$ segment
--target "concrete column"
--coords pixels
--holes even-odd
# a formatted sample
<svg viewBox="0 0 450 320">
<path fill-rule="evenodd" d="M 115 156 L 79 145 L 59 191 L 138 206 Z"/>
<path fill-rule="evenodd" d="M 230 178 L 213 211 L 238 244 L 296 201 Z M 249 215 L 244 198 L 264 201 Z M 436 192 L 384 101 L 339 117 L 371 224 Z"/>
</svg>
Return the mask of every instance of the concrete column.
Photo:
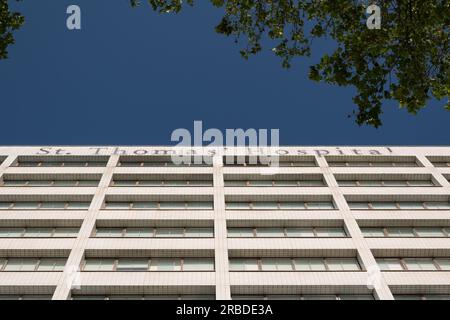
<svg viewBox="0 0 450 320">
<path fill-rule="evenodd" d="M 228 246 L 227 239 L 227 228 L 226 221 L 225 200 L 224 183 L 223 168 L 223 164 L 222 157 L 218 156 L 214 158 L 213 172 L 214 194 L 214 230 L 215 252 L 215 264 L 216 286 L 216 299 L 221 300 L 230 300 L 231 298 L 229 271 Z"/>
<path fill-rule="evenodd" d="M 360 261 L 367 272 L 367 284 L 369 288 L 374 290 L 375 297 L 380 300 L 393 300 L 394 298 L 382 274 L 379 270 L 375 259 L 358 225 L 334 176 L 324 157 L 317 157 L 317 162 L 321 168 L 326 182 L 329 188 L 340 215 L 344 221 L 346 229 L 350 236 L 354 241 Z"/>
<path fill-rule="evenodd" d="M 64 270 L 53 295 L 53 300 L 67 300 L 70 296 L 72 287 L 77 279 L 81 281 L 82 286 L 82 274 L 77 274 L 80 276 L 76 278 L 76 273 L 80 271 L 79 268 L 84 257 L 84 252 L 88 242 L 96 223 L 96 219 L 99 213 L 105 198 L 106 191 L 110 184 L 112 179 L 114 170 L 119 160 L 119 156 L 111 156 L 100 181 L 99 185 L 93 197 L 87 214 L 83 222 L 73 247 L 69 256 Z"/>
</svg>

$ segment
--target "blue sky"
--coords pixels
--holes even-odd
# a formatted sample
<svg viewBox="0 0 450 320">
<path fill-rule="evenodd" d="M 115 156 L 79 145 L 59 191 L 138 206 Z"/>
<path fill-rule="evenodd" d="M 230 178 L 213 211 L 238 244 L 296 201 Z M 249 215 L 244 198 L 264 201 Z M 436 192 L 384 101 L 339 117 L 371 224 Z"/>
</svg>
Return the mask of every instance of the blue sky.
<svg viewBox="0 0 450 320">
<path fill-rule="evenodd" d="M 128 0 L 26 0 L 13 6 L 26 16 L 26 24 L 15 34 L 16 44 L 10 48 L 10 59 L 0 61 L 0 145 L 154 145 L 170 144 L 170 133 L 177 128 L 193 129 L 193 120 L 202 120 L 205 128 L 268 128 L 279 128 L 281 145 L 438 145 L 449 144 L 450 133 L 449 128 L 450 113 L 441 108 L 444 102 L 432 102 L 416 117 L 398 108 L 394 102 L 385 104 L 384 126 L 378 129 L 360 127 L 347 117 L 354 107 L 352 102 L 353 90 L 349 88 L 340 88 L 312 82 L 307 79 L 307 67 L 318 59 L 318 53 L 333 49 L 331 42 L 319 43 L 315 55 L 310 59 L 296 60 L 290 70 L 281 69 L 279 60 L 269 50 L 247 61 L 239 56 L 239 47 L 233 40 L 214 33 L 214 26 L 219 22 L 222 12 L 205 1 L 197 1 L 198 5 L 177 15 L 159 15 L 151 10 L 144 1 L 140 8 L 130 9 Z M 66 7 L 71 4 L 78 4 L 82 11 L 82 31 L 69 31 L 66 27 Z"/>
</svg>

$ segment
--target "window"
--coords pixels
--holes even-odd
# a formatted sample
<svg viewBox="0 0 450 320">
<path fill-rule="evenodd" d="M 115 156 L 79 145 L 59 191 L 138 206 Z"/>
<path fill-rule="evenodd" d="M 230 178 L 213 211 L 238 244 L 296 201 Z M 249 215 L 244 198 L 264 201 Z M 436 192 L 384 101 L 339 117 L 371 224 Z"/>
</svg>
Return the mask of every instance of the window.
<svg viewBox="0 0 450 320">
<path fill-rule="evenodd" d="M 322 258 L 295 258 L 294 261 L 295 270 L 298 271 L 325 271 L 326 267 Z"/>
<path fill-rule="evenodd" d="M 22 272 L 23 271 L 62 271 L 64 268 L 66 260 L 65 258 L 0 258 L 0 271 Z"/>
<path fill-rule="evenodd" d="M 329 271 L 354 271 L 361 270 L 360 266 L 356 259 L 350 258 L 327 258 L 326 261 Z"/>
<path fill-rule="evenodd" d="M 332 202 L 323 202 L 319 201 L 313 202 L 267 202 L 269 201 L 261 202 L 226 202 L 226 208 L 229 210 L 246 210 L 250 209 L 259 210 L 331 210 L 335 209 L 335 208 Z"/>
<path fill-rule="evenodd" d="M 122 258 L 118 260 L 117 269 L 115 270 L 120 271 L 147 271 L 148 269 L 148 259 L 135 259 L 137 258 L 131 259 L 126 258 Z"/>
<path fill-rule="evenodd" d="M 256 230 L 256 236 L 259 237 L 283 237 L 285 236 L 283 228 L 259 228 L 257 229 Z"/>
<path fill-rule="evenodd" d="M 450 300 L 450 295 L 432 295 L 428 294 L 430 295 L 394 295 L 395 300 Z"/>
<path fill-rule="evenodd" d="M 50 300 L 52 299 L 52 295 L 0 295 L 0 300 Z"/>
<path fill-rule="evenodd" d="M 292 263 L 291 259 L 287 258 L 262 258 L 261 261 L 261 267 L 262 271 L 291 271 L 293 270 Z"/>
<path fill-rule="evenodd" d="M 139 238 L 144 238 L 153 237 L 154 233 L 154 232 L 153 228 L 127 228 L 125 233 L 125 237 L 134 238 L 141 237 Z"/>
<path fill-rule="evenodd" d="M 225 180 L 225 187 L 242 187 L 246 186 L 255 187 L 303 187 L 325 186 L 324 180 Z"/>
<path fill-rule="evenodd" d="M 385 235 L 383 229 L 384 228 L 361 228 L 361 232 L 363 233 L 364 237 L 385 237 Z"/>
<path fill-rule="evenodd" d="M 343 228 L 316 228 L 317 237 L 346 237 L 346 234 Z"/>
<path fill-rule="evenodd" d="M 251 228 L 228 228 L 228 237 L 238 238 L 247 237 L 254 237 L 254 230 Z"/>
<path fill-rule="evenodd" d="M 47 258 L 49 259 L 41 259 L 37 270 L 40 271 L 63 271 L 64 269 L 65 264 L 66 260 L 64 259 L 53 259 Z"/>
<path fill-rule="evenodd" d="M 87 259 L 84 266 L 83 271 L 113 271 L 114 265 L 114 259 Z"/>
<path fill-rule="evenodd" d="M 339 186 L 343 187 L 347 187 L 351 186 L 352 187 L 356 186 L 367 187 L 421 187 L 436 186 L 431 180 L 338 180 Z"/>
<path fill-rule="evenodd" d="M 418 165 L 416 162 L 412 161 L 398 161 L 400 162 L 394 161 L 340 161 L 328 161 L 329 166 L 332 167 L 417 167 Z"/>
<path fill-rule="evenodd" d="M 335 295 L 313 294 L 304 295 L 284 294 L 270 294 L 266 295 L 232 295 L 232 300 L 374 300 L 374 296 L 370 295 L 361 294 L 357 295 Z"/>
<path fill-rule="evenodd" d="M 405 257 L 404 262 L 407 268 L 407 270 L 416 271 L 433 271 L 438 269 L 431 258 L 406 258 Z"/>
<path fill-rule="evenodd" d="M 419 228 L 415 228 L 415 230 L 416 234 L 420 237 L 447 237 L 442 229 L 443 228 L 429 227 L 421 227 Z"/>
<path fill-rule="evenodd" d="M 150 267 L 150 271 L 181 271 L 181 261 L 180 259 L 172 258 L 155 258 L 151 259 Z"/>
<path fill-rule="evenodd" d="M 387 228 L 388 235 L 391 237 L 416 237 L 412 228 L 396 227 L 392 227 L 388 229 Z"/>
<path fill-rule="evenodd" d="M 165 186 L 169 187 L 184 186 L 186 187 L 191 186 L 201 187 L 205 186 L 212 186 L 213 184 L 212 180 L 114 180 L 113 186 L 135 186 L 148 187 L 159 186 L 157 187 Z"/>
<path fill-rule="evenodd" d="M 119 228 L 100 228 L 96 230 L 96 237 L 104 238 L 113 237 L 122 237 L 123 233 L 123 230 Z"/>
<path fill-rule="evenodd" d="M 78 228 L 0 228 L 0 238 L 17 237 L 30 237 L 28 238 L 37 237 L 76 237 L 78 232 Z"/>
<path fill-rule="evenodd" d="M 185 231 L 185 237 L 190 238 L 205 238 L 214 237 L 214 233 L 213 228 L 186 228 Z"/>
<path fill-rule="evenodd" d="M 93 180 L 4 180 L 3 185 L 6 186 L 14 186 L 18 187 L 18 186 L 41 187 L 51 187 L 49 186 L 58 187 L 74 187 L 78 186 L 82 187 L 97 186 L 99 181 Z"/>
<path fill-rule="evenodd" d="M 17 166 L 22 167 L 102 167 L 106 166 L 107 162 L 105 161 L 47 161 L 22 161 L 18 160 Z"/>
<path fill-rule="evenodd" d="M 254 258 L 230 258 L 230 271 L 259 271 L 258 260 Z"/>
<path fill-rule="evenodd" d="M 71 209 L 75 210 L 88 209 L 90 204 L 89 202 L 16 202 L 12 203 L 8 202 L 0 203 L 0 209 L 30 210 L 40 209 L 45 210 L 56 210 Z"/>
<path fill-rule="evenodd" d="M 390 202 L 379 202 L 348 202 L 350 209 L 355 210 L 365 210 L 369 209 L 380 210 L 396 210 L 400 209 L 405 210 L 421 210 L 425 209 L 434 210 L 450 210 L 450 202 L 425 202 L 425 203 L 417 201 Z"/>
<path fill-rule="evenodd" d="M 435 258 L 435 263 L 439 266 L 440 270 L 450 271 L 450 259 L 448 258 L 437 258 L 436 260 Z"/>
<path fill-rule="evenodd" d="M 381 259 L 376 259 L 378 265 L 381 271 L 394 271 L 403 270 L 403 266 L 400 261 L 399 259 L 394 259 L 385 258 Z"/>
<path fill-rule="evenodd" d="M 156 236 L 159 237 L 183 237 L 184 233 L 184 229 L 182 228 L 160 228 L 156 230 Z"/>
<path fill-rule="evenodd" d="M 286 228 L 286 233 L 288 237 L 315 237 L 315 234 L 313 228 Z"/>
<path fill-rule="evenodd" d="M 183 271 L 214 271 L 214 260 L 210 258 L 201 258 L 203 259 L 195 258 L 184 258 L 183 261 Z"/>
<path fill-rule="evenodd" d="M 165 210 L 213 210 L 213 202 L 182 202 L 178 201 L 154 202 L 147 202 L 141 201 L 139 202 L 105 202 L 105 209 L 112 210 L 127 210 L 131 209 L 136 210 L 154 210 L 158 209 Z"/>
</svg>

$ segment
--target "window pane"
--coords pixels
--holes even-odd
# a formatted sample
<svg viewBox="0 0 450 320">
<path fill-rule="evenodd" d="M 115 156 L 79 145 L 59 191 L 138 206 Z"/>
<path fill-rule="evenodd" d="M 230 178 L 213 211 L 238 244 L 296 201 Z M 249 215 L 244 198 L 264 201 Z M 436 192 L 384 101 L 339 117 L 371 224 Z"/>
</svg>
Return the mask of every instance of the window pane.
<svg viewBox="0 0 450 320">
<path fill-rule="evenodd" d="M 266 298 L 268 300 L 300 300 L 300 296 L 298 295 L 281 295 L 275 294 L 277 295 L 267 295 Z"/>
<path fill-rule="evenodd" d="M 280 208 L 284 210 L 305 210 L 305 203 L 303 202 L 281 202 L 280 204 Z"/>
<path fill-rule="evenodd" d="M 353 210 L 362 210 L 369 209 L 369 206 L 367 202 L 348 202 L 349 208 Z"/>
<path fill-rule="evenodd" d="M 233 210 L 233 209 L 242 210 L 246 210 L 250 208 L 250 206 L 248 202 L 227 202 L 226 205 L 226 209 Z"/>
<path fill-rule="evenodd" d="M 284 232 L 283 228 L 257 228 L 256 231 L 257 237 L 284 237 Z"/>
<path fill-rule="evenodd" d="M 224 183 L 225 187 L 241 187 L 246 186 L 246 181 L 244 180 L 238 181 L 240 180 L 226 180 Z"/>
<path fill-rule="evenodd" d="M 334 207 L 333 203 L 329 202 L 308 202 L 307 205 L 307 209 L 310 210 L 317 210 L 334 209 Z"/>
<path fill-rule="evenodd" d="M 414 180 L 412 181 L 408 181 L 409 185 L 412 186 L 434 186 L 434 183 L 430 180 Z"/>
<path fill-rule="evenodd" d="M 258 266 L 257 259 L 247 258 L 248 259 L 242 258 L 232 258 L 229 260 L 230 264 L 230 270 L 233 271 L 257 271 L 259 270 Z"/>
<path fill-rule="evenodd" d="M 421 227 L 419 228 L 415 228 L 416 233 L 421 237 L 445 237 L 443 230 L 441 228 L 425 227 Z"/>
<path fill-rule="evenodd" d="M 136 181 L 132 180 L 115 180 L 113 185 L 116 186 L 137 186 Z M 142 182 L 141 180 L 140 182 Z"/>
<path fill-rule="evenodd" d="M 53 185 L 55 186 L 64 187 L 71 187 L 76 185 L 77 181 L 60 180 L 56 180 Z"/>
<path fill-rule="evenodd" d="M 190 180 L 189 182 L 189 186 L 212 186 L 213 184 L 213 182 L 212 181 L 204 180 Z"/>
<path fill-rule="evenodd" d="M 299 186 L 299 183 L 297 181 L 293 180 L 277 180 L 279 181 L 274 181 L 274 185 L 280 187 L 292 187 Z"/>
<path fill-rule="evenodd" d="M 420 202 L 400 202 L 399 205 L 401 209 L 415 210 L 418 209 L 424 209 L 423 204 Z"/>
<path fill-rule="evenodd" d="M 261 266 L 263 271 L 291 271 L 293 270 L 292 265 L 292 263 L 291 259 L 287 258 L 262 258 L 261 261 Z"/>
<path fill-rule="evenodd" d="M 23 228 L 1 228 L 0 231 L 0 238 L 15 237 L 21 237 L 21 236 L 23 232 Z"/>
<path fill-rule="evenodd" d="M 374 300 L 374 297 L 371 295 L 341 295 L 339 296 L 340 300 Z"/>
<path fill-rule="evenodd" d="M 0 202 L 0 209 L 6 209 L 10 208 L 11 204 L 10 202 Z"/>
<path fill-rule="evenodd" d="M 138 183 L 138 185 L 142 186 L 146 186 L 150 187 L 155 186 L 162 186 L 162 181 L 158 180 L 140 180 Z"/>
<path fill-rule="evenodd" d="M 402 227 L 391 227 L 387 229 L 388 235 L 391 237 L 415 237 L 414 233 L 412 228 Z"/>
<path fill-rule="evenodd" d="M 213 237 L 213 228 L 186 228 L 185 233 L 185 237 Z"/>
<path fill-rule="evenodd" d="M 87 259 L 84 267 L 84 271 L 113 271 L 114 259 Z"/>
<path fill-rule="evenodd" d="M 96 231 L 96 237 L 122 237 L 122 232 L 124 231 L 120 228 L 98 228 Z"/>
<path fill-rule="evenodd" d="M 228 228 L 228 237 L 254 237 L 253 230 L 252 228 Z"/>
<path fill-rule="evenodd" d="M 93 186 L 98 186 L 99 181 L 93 180 L 80 180 L 78 184 L 78 186 L 86 186 L 84 187 Z M 55 183 L 56 185 L 56 180 Z"/>
<path fill-rule="evenodd" d="M 315 237 L 314 233 L 312 228 L 286 228 L 287 236 L 290 237 Z"/>
<path fill-rule="evenodd" d="M 337 297 L 334 295 L 303 295 L 302 298 L 304 300 L 337 300 Z"/>
<path fill-rule="evenodd" d="M 164 183 L 165 186 L 187 186 L 187 181 L 185 180 L 165 180 Z"/>
<path fill-rule="evenodd" d="M 178 258 L 152 258 L 150 264 L 150 270 L 153 271 L 181 271 L 181 260 Z"/>
<path fill-rule="evenodd" d="M 300 180 L 299 182 L 300 186 L 306 187 L 311 186 L 316 186 L 320 187 L 321 186 L 325 186 L 325 184 L 323 180 Z"/>
<path fill-rule="evenodd" d="M 192 209 L 203 210 L 212 210 L 213 208 L 213 203 L 211 202 L 188 202 L 187 205 L 188 209 L 194 210 Z"/>
<path fill-rule="evenodd" d="M 156 237 L 183 237 L 184 232 L 183 228 L 158 228 L 156 231 Z"/>
<path fill-rule="evenodd" d="M 320 237 L 344 237 L 346 236 L 345 232 L 343 228 L 316 228 L 316 232 L 319 238 Z"/>
<path fill-rule="evenodd" d="M 431 258 L 405 258 L 404 261 L 406 265 L 408 270 L 422 270 L 426 271 L 431 270 L 436 270 L 436 267 L 433 262 Z"/>
<path fill-rule="evenodd" d="M 168 202 L 161 202 L 160 204 L 160 208 L 163 209 L 173 209 L 184 210 L 186 207 L 186 203 L 184 202 L 170 202 L 166 201 Z"/>
<path fill-rule="evenodd" d="M 399 259 L 384 259 L 380 258 L 382 259 L 376 259 L 377 263 L 379 267 L 382 271 L 392 271 L 403 270 L 403 267 Z"/>
<path fill-rule="evenodd" d="M 53 228 L 27 228 L 24 236 L 27 237 L 51 237 L 53 232 Z"/>
<path fill-rule="evenodd" d="M 15 203 L 14 204 L 14 209 L 37 209 L 39 205 L 39 203 L 37 202 L 17 202 Z"/>
<path fill-rule="evenodd" d="M 382 186 L 382 181 L 370 180 L 360 180 L 359 183 L 360 186 L 366 186 L 370 187 L 375 186 Z"/>
<path fill-rule="evenodd" d="M 66 205 L 66 202 L 43 202 L 41 205 L 40 209 L 64 209 Z"/>
<path fill-rule="evenodd" d="M 392 202 L 371 202 L 373 209 L 379 210 L 392 209 L 397 209 L 396 203 Z"/>
<path fill-rule="evenodd" d="M 324 271 L 326 270 L 323 259 L 321 258 L 298 258 L 294 259 L 295 270 L 298 271 Z"/>
<path fill-rule="evenodd" d="M 128 202 L 106 202 L 105 204 L 105 208 L 108 209 L 129 209 L 130 207 L 130 203 Z"/>
<path fill-rule="evenodd" d="M 146 238 L 153 237 L 154 232 L 153 228 L 127 228 L 125 237 L 137 237 Z"/>
<path fill-rule="evenodd" d="M 56 228 L 53 235 L 55 237 L 77 237 L 79 229 L 77 228 Z"/>
<path fill-rule="evenodd" d="M 7 266 L 3 269 L 6 271 L 34 271 L 37 263 L 39 259 L 33 258 L 22 258 L 24 259 L 18 258 L 11 258 L 13 259 L 8 259 Z"/>
<path fill-rule="evenodd" d="M 67 208 L 70 209 L 75 210 L 88 209 L 90 205 L 90 202 L 69 202 Z"/>
<path fill-rule="evenodd" d="M 148 269 L 148 259 L 134 259 L 122 258 L 118 260 L 117 269 L 117 271 L 147 271 Z"/>
<path fill-rule="evenodd" d="M 385 186 L 396 187 L 402 187 L 407 186 L 407 182 L 406 181 L 394 180 L 388 180 L 384 181 L 384 183 Z"/>
<path fill-rule="evenodd" d="M 382 228 L 362 228 L 361 230 L 364 236 L 367 237 L 385 237 L 384 233 Z"/>
<path fill-rule="evenodd" d="M 394 295 L 395 300 L 423 300 L 422 296 L 420 295 Z"/>
<path fill-rule="evenodd" d="M 52 185 L 52 181 L 40 180 L 30 180 L 28 184 L 30 186 L 48 186 Z"/>
<path fill-rule="evenodd" d="M 186 271 L 214 271 L 214 263 L 213 259 L 209 258 L 185 258 L 183 261 L 183 270 Z"/>
<path fill-rule="evenodd" d="M 425 205 L 428 209 L 433 209 L 440 210 L 444 209 L 446 210 L 450 209 L 450 203 L 446 202 L 426 202 Z"/>
<path fill-rule="evenodd" d="M 259 186 L 263 187 L 265 186 L 269 187 L 273 185 L 271 180 L 252 180 L 254 181 L 250 181 L 250 186 Z"/>
<path fill-rule="evenodd" d="M 353 271 L 360 270 L 360 267 L 356 259 L 348 258 L 327 258 L 327 263 L 329 270 L 334 271 Z"/>
<path fill-rule="evenodd" d="M 262 210 L 266 210 L 266 209 L 270 210 L 274 210 L 278 209 L 278 204 L 275 202 L 253 202 L 253 209 Z"/>
<path fill-rule="evenodd" d="M 446 258 L 439 258 L 435 259 L 435 261 L 440 267 L 442 271 L 443 270 L 449 271 L 450 269 L 450 259 Z"/>
<path fill-rule="evenodd" d="M 348 180 L 339 180 L 338 182 L 339 186 L 344 187 L 352 187 L 357 185 L 357 182 L 356 181 Z"/>
<path fill-rule="evenodd" d="M 40 271 L 63 271 L 64 269 L 65 264 L 66 260 L 64 259 L 41 259 L 37 270 Z"/>
<path fill-rule="evenodd" d="M 157 207 L 157 203 L 155 202 L 134 202 L 132 206 L 133 209 L 156 209 Z"/>
</svg>

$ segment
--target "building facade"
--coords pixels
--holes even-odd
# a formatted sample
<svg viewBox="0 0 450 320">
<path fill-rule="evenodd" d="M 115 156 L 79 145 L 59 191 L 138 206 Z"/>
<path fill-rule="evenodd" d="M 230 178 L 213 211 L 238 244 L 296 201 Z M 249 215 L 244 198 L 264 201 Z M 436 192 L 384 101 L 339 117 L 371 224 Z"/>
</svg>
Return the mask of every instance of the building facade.
<svg viewBox="0 0 450 320">
<path fill-rule="evenodd" d="M 403 299 L 450 299 L 450 147 L 280 147 L 270 151 L 278 159 L 276 168 L 258 160 L 259 150 L 240 148 L 212 148 L 182 149 L 175 147 L 0 147 L 0 299 L 304 299 L 371 299 L 380 300 Z M 176 165 L 172 159 L 175 153 L 182 153 L 194 161 Z"/>
</svg>

